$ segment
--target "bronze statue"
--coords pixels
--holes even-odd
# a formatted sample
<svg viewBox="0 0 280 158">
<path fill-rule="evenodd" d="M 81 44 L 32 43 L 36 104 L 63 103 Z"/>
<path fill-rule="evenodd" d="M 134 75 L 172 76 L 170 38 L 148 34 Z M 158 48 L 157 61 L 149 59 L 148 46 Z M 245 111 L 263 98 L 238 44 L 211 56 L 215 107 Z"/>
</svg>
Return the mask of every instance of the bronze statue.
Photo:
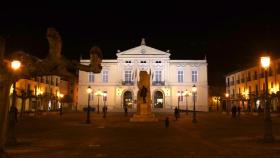
<svg viewBox="0 0 280 158">
<path fill-rule="evenodd" d="M 140 104 L 147 104 L 148 110 L 149 112 L 151 109 L 151 104 L 152 100 L 151 102 L 150 85 L 150 74 L 147 73 L 147 71 L 140 71 L 139 73 L 140 79 L 137 84 L 138 84 L 138 88 L 139 88 L 137 95 L 137 110 L 139 114 L 140 110 L 139 112 L 140 107 Z"/>
<path fill-rule="evenodd" d="M 146 103 L 147 90 L 148 89 L 144 87 L 146 86 L 143 86 L 140 93 L 140 97 L 144 98 L 143 99 L 143 103 Z"/>
<path fill-rule="evenodd" d="M 51 58 L 60 59 L 61 55 L 62 46 L 62 42 L 61 37 L 57 30 L 54 28 L 48 28 L 47 31 L 47 37 L 49 44 L 49 55 Z"/>
</svg>

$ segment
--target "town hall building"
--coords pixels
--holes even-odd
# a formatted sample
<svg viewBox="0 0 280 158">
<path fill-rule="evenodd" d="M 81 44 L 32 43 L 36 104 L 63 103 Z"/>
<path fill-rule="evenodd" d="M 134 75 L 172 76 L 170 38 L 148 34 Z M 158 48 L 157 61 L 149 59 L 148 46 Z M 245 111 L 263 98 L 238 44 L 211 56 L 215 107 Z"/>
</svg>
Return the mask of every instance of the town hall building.
<svg viewBox="0 0 280 158">
<path fill-rule="evenodd" d="M 195 106 L 197 111 L 208 111 L 208 90 L 207 67 L 207 60 L 171 60 L 169 51 L 163 51 L 147 46 L 144 39 L 143 39 L 140 46 L 124 51 L 118 51 L 116 55 L 118 59 L 102 59 L 102 70 L 100 74 L 94 74 L 90 72 L 79 71 L 78 102 L 78 110 L 82 110 L 90 104 L 91 107 L 101 110 L 104 105 L 108 106 L 108 111 L 121 111 L 126 106 L 131 110 L 136 110 L 136 101 L 138 89 L 137 82 L 139 79 L 139 71 L 147 71 L 151 76 L 150 87 L 152 102 L 151 106 L 153 110 L 171 110 L 178 106 L 182 110 L 192 110 L 194 101 L 191 92 L 193 84 L 198 88 L 195 97 Z M 80 62 L 85 65 L 89 65 L 89 60 L 80 59 Z M 90 85 L 92 93 L 88 94 L 87 89 Z"/>
</svg>

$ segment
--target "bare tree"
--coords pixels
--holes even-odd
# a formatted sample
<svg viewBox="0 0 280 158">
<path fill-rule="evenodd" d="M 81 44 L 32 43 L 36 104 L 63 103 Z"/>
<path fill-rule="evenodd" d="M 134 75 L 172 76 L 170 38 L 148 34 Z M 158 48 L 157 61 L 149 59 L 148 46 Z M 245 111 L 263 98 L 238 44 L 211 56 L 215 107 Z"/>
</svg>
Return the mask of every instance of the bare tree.
<svg viewBox="0 0 280 158">
<path fill-rule="evenodd" d="M 7 138 L 8 117 L 9 105 L 9 95 L 10 89 L 13 83 L 20 79 L 29 78 L 38 76 L 51 75 L 55 75 L 63 77 L 74 77 L 74 75 L 70 70 L 79 70 L 96 73 L 100 73 L 102 69 L 101 64 L 102 58 L 102 54 L 101 50 L 97 47 L 91 48 L 90 53 L 90 65 L 83 65 L 78 61 L 73 61 L 67 59 L 61 55 L 62 46 L 62 42 L 60 34 L 53 28 L 48 28 L 47 33 L 47 37 L 49 44 L 49 51 L 48 56 L 44 59 L 40 59 L 34 56 L 32 56 L 24 52 L 20 51 L 13 53 L 7 58 L 4 57 L 5 47 L 5 40 L 0 37 L 0 157 L 4 158 L 8 156 L 5 152 L 5 145 Z M 18 60 L 22 63 L 20 70 L 16 72 L 11 69 L 11 61 L 15 59 Z M 13 126 L 13 124 L 9 124 Z"/>
</svg>

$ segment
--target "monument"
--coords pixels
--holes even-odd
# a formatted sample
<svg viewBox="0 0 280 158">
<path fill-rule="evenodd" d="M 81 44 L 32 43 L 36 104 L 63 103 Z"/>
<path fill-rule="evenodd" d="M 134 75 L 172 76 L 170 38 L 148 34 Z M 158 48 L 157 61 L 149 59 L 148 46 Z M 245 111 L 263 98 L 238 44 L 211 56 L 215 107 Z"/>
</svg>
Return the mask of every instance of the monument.
<svg viewBox="0 0 280 158">
<path fill-rule="evenodd" d="M 137 95 L 137 113 L 132 116 L 134 117 L 130 118 L 131 123 L 132 122 L 157 122 L 158 120 L 155 116 L 155 115 L 151 113 L 151 102 L 150 84 L 150 74 L 149 74 L 145 71 L 140 71 L 140 80 L 137 84 L 139 89 Z"/>
</svg>

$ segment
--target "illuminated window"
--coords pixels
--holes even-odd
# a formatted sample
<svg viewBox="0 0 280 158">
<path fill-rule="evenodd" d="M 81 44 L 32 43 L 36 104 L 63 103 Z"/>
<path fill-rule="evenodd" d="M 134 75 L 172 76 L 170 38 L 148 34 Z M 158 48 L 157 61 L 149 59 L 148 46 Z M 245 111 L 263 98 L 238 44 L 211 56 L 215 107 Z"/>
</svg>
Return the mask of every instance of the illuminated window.
<svg viewBox="0 0 280 158">
<path fill-rule="evenodd" d="M 181 70 L 180 69 L 177 73 L 178 76 L 177 77 L 179 83 L 183 83 L 183 71 Z"/>
<path fill-rule="evenodd" d="M 156 82 L 160 82 L 162 79 L 162 71 L 155 71 L 155 80 Z"/>
<path fill-rule="evenodd" d="M 94 73 L 92 72 L 88 72 L 88 82 L 94 82 Z"/>
<path fill-rule="evenodd" d="M 125 71 L 125 82 L 131 82 L 132 80 L 132 71 Z"/>
<path fill-rule="evenodd" d="M 192 72 L 192 82 L 195 83 L 197 82 L 197 72 L 198 71 L 194 70 Z"/>
<path fill-rule="evenodd" d="M 102 79 L 103 83 L 108 83 L 108 71 L 103 71 L 102 74 Z"/>
</svg>

